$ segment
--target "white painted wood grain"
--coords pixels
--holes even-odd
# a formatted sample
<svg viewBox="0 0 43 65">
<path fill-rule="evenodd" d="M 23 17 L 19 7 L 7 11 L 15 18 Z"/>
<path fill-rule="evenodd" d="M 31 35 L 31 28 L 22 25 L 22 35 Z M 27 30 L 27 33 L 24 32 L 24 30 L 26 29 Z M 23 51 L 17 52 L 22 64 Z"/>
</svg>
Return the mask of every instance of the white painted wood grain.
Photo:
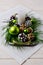
<svg viewBox="0 0 43 65">
<path fill-rule="evenodd" d="M 13 8 L 18 5 L 20 4 L 27 7 L 32 9 L 33 10 L 43 10 L 43 0 L 0 0 L 0 12 L 6 11 L 7 10 L 11 8 Z"/>
<path fill-rule="evenodd" d="M 43 65 L 43 59 L 29 59 L 22 65 Z"/>
<path fill-rule="evenodd" d="M 0 59 L 0 65 L 20 65 L 13 59 Z"/>
</svg>

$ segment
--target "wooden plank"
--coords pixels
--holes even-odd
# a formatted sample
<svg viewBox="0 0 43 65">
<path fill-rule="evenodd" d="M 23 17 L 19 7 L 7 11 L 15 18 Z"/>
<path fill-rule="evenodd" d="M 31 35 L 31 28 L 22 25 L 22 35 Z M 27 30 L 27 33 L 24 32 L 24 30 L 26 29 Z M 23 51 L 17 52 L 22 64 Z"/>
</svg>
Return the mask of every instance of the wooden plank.
<svg viewBox="0 0 43 65">
<path fill-rule="evenodd" d="M 29 59 L 22 65 L 43 65 L 43 59 Z"/>
<path fill-rule="evenodd" d="M 0 65 L 20 65 L 13 59 L 0 59 Z"/>
</svg>

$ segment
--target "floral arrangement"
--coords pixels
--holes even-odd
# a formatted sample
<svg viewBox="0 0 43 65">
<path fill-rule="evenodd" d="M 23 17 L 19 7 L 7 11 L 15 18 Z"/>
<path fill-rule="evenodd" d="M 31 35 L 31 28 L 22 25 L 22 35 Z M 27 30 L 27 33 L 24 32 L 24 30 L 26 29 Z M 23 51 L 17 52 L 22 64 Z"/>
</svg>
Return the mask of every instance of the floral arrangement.
<svg viewBox="0 0 43 65">
<path fill-rule="evenodd" d="M 4 27 L 3 30 L 5 30 L 5 34 L 4 35 L 5 35 L 5 40 L 6 40 L 6 43 L 10 44 L 10 45 L 15 46 L 16 45 L 16 46 L 33 46 L 37 44 L 41 41 L 41 42 L 43 42 L 43 40 L 38 38 L 38 35 L 43 34 L 43 32 L 42 31 L 38 31 L 37 27 L 38 28 L 38 26 L 42 25 L 40 20 L 32 16 L 32 17 L 31 17 L 26 14 L 25 19 L 23 22 L 21 22 L 20 24 L 18 24 L 18 18 L 16 17 L 18 14 L 13 15 L 10 17 L 10 20 L 7 22 L 8 23 L 7 26 Z M 6 30 L 5 30 L 6 29 Z"/>
</svg>

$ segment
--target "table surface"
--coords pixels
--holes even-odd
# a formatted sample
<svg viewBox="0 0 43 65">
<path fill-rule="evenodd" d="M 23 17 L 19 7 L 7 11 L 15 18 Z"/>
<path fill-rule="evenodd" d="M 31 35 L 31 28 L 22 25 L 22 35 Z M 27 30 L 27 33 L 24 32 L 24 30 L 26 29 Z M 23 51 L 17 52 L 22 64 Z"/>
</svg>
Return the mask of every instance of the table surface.
<svg viewBox="0 0 43 65">
<path fill-rule="evenodd" d="M 38 13 L 42 16 L 43 16 L 43 0 L 0 0 L 0 13 L 4 12 L 12 8 L 13 8 L 18 5 L 22 5 L 26 7 L 30 8 Z M 31 56 L 31 58 L 26 60 L 22 65 L 43 65 L 43 47 L 41 48 Z M 18 62 L 14 59 L 8 56 L 9 55 L 5 52 L 4 51 L 1 47 L 0 49 L 0 65 L 19 65 L 21 64 L 17 63 Z"/>
</svg>

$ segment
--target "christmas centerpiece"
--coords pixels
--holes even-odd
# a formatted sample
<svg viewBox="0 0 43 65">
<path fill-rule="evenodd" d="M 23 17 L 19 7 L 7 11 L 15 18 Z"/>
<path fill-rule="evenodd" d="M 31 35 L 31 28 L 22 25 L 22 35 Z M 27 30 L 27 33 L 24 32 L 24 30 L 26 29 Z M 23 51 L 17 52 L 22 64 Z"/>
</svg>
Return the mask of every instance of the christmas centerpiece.
<svg viewBox="0 0 43 65">
<path fill-rule="evenodd" d="M 6 29 L 5 32 L 5 37 L 6 43 L 11 44 L 9 45 L 16 46 L 14 45 L 18 46 L 16 45 L 21 46 L 33 46 L 37 44 L 41 41 L 43 41 L 43 40 L 38 38 L 38 35 L 42 34 L 42 32 L 37 30 L 38 26 L 41 25 L 42 25 L 40 20 L 32 16 L 33 17 L 31 17 L 26 14 L 25 16 L 25 20 L 21 22 L 19 20 L 19 24 L 18 21 L 17 14 L 18 16 L 17 12 L 16 14 L 11 16 L 8 22 L 6 27 L 3 28 L 3 30 Z"/>
</svg>

